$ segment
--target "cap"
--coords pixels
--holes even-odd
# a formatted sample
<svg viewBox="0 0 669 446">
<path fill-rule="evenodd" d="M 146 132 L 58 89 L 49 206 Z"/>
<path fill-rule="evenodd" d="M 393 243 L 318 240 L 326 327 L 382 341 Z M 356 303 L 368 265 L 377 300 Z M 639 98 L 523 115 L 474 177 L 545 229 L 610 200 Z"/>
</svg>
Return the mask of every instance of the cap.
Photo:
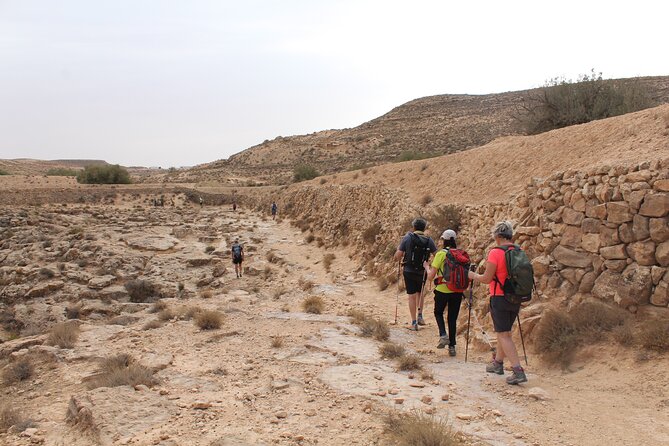
<svg viewBox="0 0 669 446">
<path fill-rule="evenodd" d="M 442 234 L 440 238 L 445 240 L 449 240 L 451 239 L 455 240 L 456 238 L 456 232 L 450 229 L 446 229 Z"/>
</svg>

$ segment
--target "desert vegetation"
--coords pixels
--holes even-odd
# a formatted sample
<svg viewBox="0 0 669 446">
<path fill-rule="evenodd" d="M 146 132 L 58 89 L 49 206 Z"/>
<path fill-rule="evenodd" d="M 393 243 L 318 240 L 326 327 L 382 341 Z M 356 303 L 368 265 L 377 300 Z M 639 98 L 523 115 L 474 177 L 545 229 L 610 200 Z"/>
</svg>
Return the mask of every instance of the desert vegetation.
<svg viewBox="0 0 669 446">
<path fill-rule="evenodd" d="M 130 175 L 126 169 L 118 165 L 89 165 L 77 173 L 76 177 L 78 182 L 84 184 L 127 184 L 131 183 Z"/>
<path fill-rule="evenodd" d="M 294 168 L 293 173 L 293 179 L 295 182 L 299 182 L 313 179 L 321 175 L 316 168 L 310 165 L 306 164 L 299 164 Z"/>
<path fill-rule="evenodd" d="M 322 297 L 316 295 L 307 296 L 303 301 L 302 306 L 303 310 L 307 313 L 316 314 L 321 314 L 324 309 L 325 303 Z"/>
<path fill-rule="evenodd" d="M 456 432 L 442 419 L 428 415 L 420 411 L 406 412 L 400 412 L 392 411 L 385 417 L 385 426 L 386 432 L 390 434 L 396 445 L 401 446 L 463 446 L 468 444 L 464 436 Z"/>
<path fill-rule="evenodd" d="M 126 385 L 133 386 L 142 384 L 151 387 L 158 381 L 153 377 L 154 372 L 150 369 L 137 362 L 131 355 L 123 353 L 105 359 L 101 361 L 98 374 L 88 381 L 88 387 L 92 389 L 100 387 L 114 387 Z"/>
</svg>

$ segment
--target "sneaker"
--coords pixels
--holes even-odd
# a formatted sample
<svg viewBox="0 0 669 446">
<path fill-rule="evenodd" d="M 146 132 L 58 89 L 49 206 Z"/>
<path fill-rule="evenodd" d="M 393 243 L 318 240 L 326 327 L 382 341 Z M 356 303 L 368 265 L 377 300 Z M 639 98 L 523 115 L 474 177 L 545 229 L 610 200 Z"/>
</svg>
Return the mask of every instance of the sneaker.
<svg viewBox="0 0 669 446">
<path fill-rule="evenodd" d="M 410 329 L 414 331 L 418 331 L 418 324 L 417 322 L 413 322 Z"/>
<path fill-rule="evenodd" d="M 449 356 L 454 357 L 456 356 L 456 350 L 455 346 L 449 346 Z"/>
<path fill-rule="evenodd" d="M 442 349 L 445 348 L 448 343 L 448 338 L 444 336 L 442 338 L 441 336 L 437 347 L 438 349 Z"/>
<path fill-rule="evenodd" d="M 500 363 L 495 360 L 494 360 L 486 366 L 486 372 L 491 373 L 495 373 L 500 375 L 504 375 L 504 370 L 503 363 Z"/>
<path fill-rule="evenodd" d="M 512 375 L 509 377 L 507 377 L 506 382 L 511 385 L 517 385 L 524 382 L 527 382 L 527 378 L 525 373 L 523 369 L 517 370 L 514 369 Z"/>
<path fill-rule="evenodd" d="M 422 316 L 423 315 L 419 315 L 417 320 L 417 324 L 422 326 L 426 325 L 426 324 Z"/>
</svg>

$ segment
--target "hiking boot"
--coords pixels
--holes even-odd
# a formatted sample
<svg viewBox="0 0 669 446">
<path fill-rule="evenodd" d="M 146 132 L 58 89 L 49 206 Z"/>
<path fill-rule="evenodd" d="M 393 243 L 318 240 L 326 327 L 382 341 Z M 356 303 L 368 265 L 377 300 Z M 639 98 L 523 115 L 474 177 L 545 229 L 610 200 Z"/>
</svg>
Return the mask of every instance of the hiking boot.
<svg viewBox="0 0 669 446">
<path fill-rule="evenodd" d="M 438 349 L 442 349 L 445 348 L 448 343 L 448 338 L 444 336 L 441 336 L 439 342 L 437 346 Z"/>
<path fill-rule="evenodd" d="M 417 320 L 417 324 L 422 326 L 426 325 L 426 324 L 422 316 L 423 315 L 419 315 Z"/>
<path fill-rule="evenodd" d="M 500 363 L 495 360 L 494 360 L 486 366 L 486 372 L 491 373 L 495 373 L 500 375 L 504 375 L 504 370 L 503 363 Z"/>
<path fill-rule="evenodd" d="M 413 322 L 411 325 L 411 326 L 410 330 L 417 331 L 418 331 L 418 326 L 417 322 Z"/>
<path fill-rule="evenodd" d="M 514 369 L 512 375 L 509 377 L 507 377 L 506 382 L 511 385 L 517 385 L 524 382 L 527 382 L 527 378 L 525 373 L 523 369 L 518 370 Z"/>
<path fill-rule="evenodd" d="M 456 356 L 456 350 L 455 346 L 449 346 L 448 351 L 449 349 L 449 356 L 454 357 Z"/>
</svg>

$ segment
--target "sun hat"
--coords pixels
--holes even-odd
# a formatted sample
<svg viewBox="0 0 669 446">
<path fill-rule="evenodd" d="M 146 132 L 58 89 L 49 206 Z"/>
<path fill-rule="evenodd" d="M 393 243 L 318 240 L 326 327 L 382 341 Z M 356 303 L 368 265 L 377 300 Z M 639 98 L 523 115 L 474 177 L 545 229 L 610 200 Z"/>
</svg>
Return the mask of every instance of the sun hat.
<svg viewBox="0 0 669 446">
<path fill-rule="evenodd" d="M 440 238 L 445 240 L 449 240 L 453 239 L 454 241 L 456 238 L 456 232 L 450 229 L 446 229 L 442 234 Z"/>
</svg>

